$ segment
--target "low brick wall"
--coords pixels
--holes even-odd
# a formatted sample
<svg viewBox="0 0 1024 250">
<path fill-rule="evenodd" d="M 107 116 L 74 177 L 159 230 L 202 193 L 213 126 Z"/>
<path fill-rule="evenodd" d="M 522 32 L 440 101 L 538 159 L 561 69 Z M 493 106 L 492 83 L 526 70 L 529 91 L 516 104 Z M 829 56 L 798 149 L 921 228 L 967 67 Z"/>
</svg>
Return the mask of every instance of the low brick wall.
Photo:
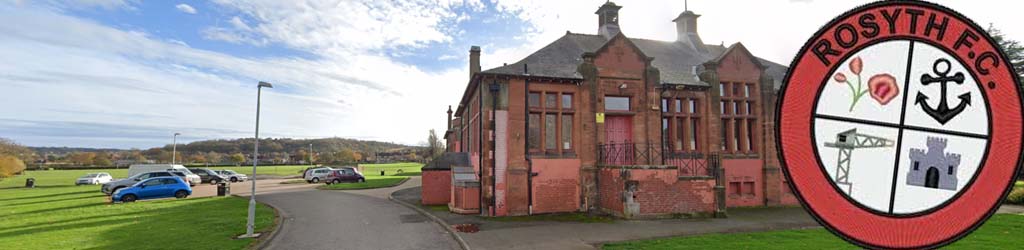
<svg viewBox="0 0 1024 250">
<path fill-rule="evenodd" d="M 424 205 L 441 205 L 449 203 L 451 195 L 451 188 L 452 179 L 450 170 L 428 170 L 430 169 L 422 171 L 422 176 L 421 203 Z"/>
<path fill-rule="evenodd" d="M 715 208 L 714 179 L 710 177 L 680 177 L 678 171 L 675 166 L 646 166 L 629 168 L 613 167 L 607 167 L 600 169 L 600 176 L 601 206 L 603 210 L 617 216 L 628 218 L 641 218 L 664 217 L 679 215 L 709 215 L 714 213 Z"/>
</svg>

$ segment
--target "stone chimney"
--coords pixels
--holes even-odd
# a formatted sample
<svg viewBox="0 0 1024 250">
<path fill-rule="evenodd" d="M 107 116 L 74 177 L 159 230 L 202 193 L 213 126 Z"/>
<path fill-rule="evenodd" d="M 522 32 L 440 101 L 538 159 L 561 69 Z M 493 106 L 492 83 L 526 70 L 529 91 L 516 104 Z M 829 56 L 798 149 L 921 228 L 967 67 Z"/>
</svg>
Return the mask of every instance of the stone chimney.
<svg viewBox="0 0 1024 250">
<path fill-rule="evenodd" d="M 450 104 L 447 111 L 448 118 L 447 121 L 447 130 L 449 130 L 449 132 L 452 128 L 452 116 L 453 112 Z"/>
<path fill-rule="evenodd" d="M 697 19 L 701 16 L 687 9 L 672 21 L 676 23 L 677 35 L 677 41 L 685 44 L 696 50 L 703 52 L 707 52 L 706 48 L 704 48 L 704 44 L 698 34 L 697 29 Z"/>
<path fill-rule="evenodd" d="M 599 8 L 595 13 L 599 18 L 599 25 L 598 34 L 603 36 L 608 39 L 618 34 L 620 31 L 618 23 L 618 12 L 621 7 L 612 2 L 608 1 Z"/>
<path fill-rule="evenodd" d="M 479 46 L 471 46 L 470 53 L 469 66 L 470 76 L 470 80 L 477 73 L 481 72 L 480 59 L 480 51 L 481 51 Z"/>
</svg>

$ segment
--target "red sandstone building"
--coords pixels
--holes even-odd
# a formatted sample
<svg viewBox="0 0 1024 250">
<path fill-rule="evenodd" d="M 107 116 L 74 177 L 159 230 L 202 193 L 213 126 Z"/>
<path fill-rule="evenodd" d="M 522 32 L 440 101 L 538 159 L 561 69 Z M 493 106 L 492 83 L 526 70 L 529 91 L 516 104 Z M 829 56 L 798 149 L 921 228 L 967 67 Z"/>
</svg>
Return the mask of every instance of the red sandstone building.
<svg viewBox="0 0 1024 250">
<path fill-rule="evenodd" d="M 739 42 L 728 47 L 704 44 L 697 33 L 697 14 L 685 10 L 674 20 L 678 37 L 675 41 L 660 41 L 627 37 L 618 25 L 619 6 L 609 2 L 598 8 L 598 35 L 568 33 L 516 63 L 481 71 L 479 47 L 470 49 L 470 79 L 456 111 L 448 110 L 449 124 L 446 136 L 449 154 L 424 168 L 423 197 L 424 204 L 448 204 L 453 212 L 498 216 L 561 212 L 598 211 L 629 218 L 687 214 L 724 214 L 726 207 L 797 204 L 780 171 L 773 134 L 776 91 L 787 68 L 756 57 Z"/>
</svg>

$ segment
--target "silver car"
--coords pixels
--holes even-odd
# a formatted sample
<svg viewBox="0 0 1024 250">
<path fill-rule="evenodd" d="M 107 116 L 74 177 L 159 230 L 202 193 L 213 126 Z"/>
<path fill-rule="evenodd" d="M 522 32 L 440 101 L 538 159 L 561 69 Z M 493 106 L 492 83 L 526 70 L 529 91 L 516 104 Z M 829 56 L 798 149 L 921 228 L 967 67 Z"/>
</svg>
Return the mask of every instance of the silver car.
<svg viewBox="0 0 1024 250">
<path fill-rule="evenodd" d="M 247 180 L 247 175 L 238 173 L 232 170 L 218 170 L 216 172 L 226 177 L 227 178 L 232 182 L 243 182 Z"/>
<path fill-rule="evenodd" d="M 306 171 L 304 175 L 304 179 L 309 183 L 318 183 L 322 180 L 324 180 L 327 175 L 331 172 L 332 168 L 323 167 L 319 168 L 313 168 Z"/>
<path fill-rule="evenodd" d="M 90 173 L 83 176 L 77 179 L 75 183 L 77 187 L 77 185 L 89 185 L 104 184 L 109 182 L 112 180 L 112 176 L 108 173 L 104 172 L 99 173 Z"/>
</svg>

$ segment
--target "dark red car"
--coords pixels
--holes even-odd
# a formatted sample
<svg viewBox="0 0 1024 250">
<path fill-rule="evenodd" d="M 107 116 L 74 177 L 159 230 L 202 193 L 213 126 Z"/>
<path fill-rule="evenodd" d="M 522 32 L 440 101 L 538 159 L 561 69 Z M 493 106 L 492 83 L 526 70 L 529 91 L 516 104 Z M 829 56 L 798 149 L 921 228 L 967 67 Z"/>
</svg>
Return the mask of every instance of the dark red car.
<svg viewBox="0 0 1024 250">
<path fill-rule="evenodd" d="M 365 177 L 359 171 L 354 168 L 338 168 L 330 171 L 330 173 L 326 177 L 325 176 L 323 182 L 329 185 L 332 184 L 336 184 L 344 182 L 365 182 Z"/>
</svg>

